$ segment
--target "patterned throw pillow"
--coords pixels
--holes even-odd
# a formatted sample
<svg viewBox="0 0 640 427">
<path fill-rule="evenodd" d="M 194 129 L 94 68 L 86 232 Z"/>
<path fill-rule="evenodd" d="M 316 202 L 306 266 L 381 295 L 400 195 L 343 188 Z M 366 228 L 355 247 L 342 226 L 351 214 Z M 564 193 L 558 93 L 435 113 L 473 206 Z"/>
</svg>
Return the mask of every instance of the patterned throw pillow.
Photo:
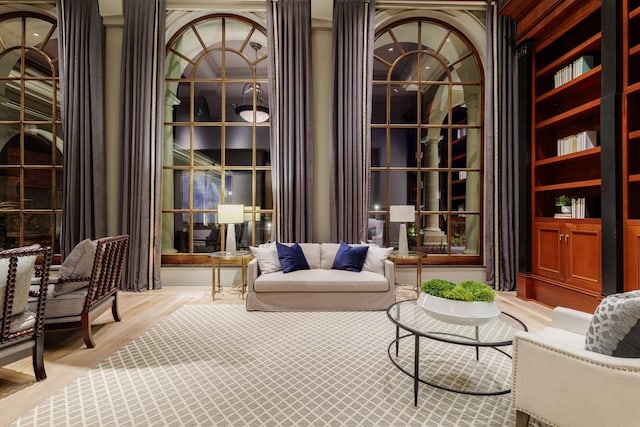
<svg viewBox="0 0 640 427">
<path fill-rule="evenodd" d="M 603 299 L 595 311 L 586 335 L 585 346 L 586 350 L 617 357 L 640 358 L 640 291 L 634 291 L 610 295 Z"/>
<path fill-rule="evenodd" d="M 281 266 L 279 260 L 277 251 L 274 243 L 266 245 L 262 245 L 258 247 L 249 247 L 253 255 L 257 260 L 261 275 L 262 274 L 267 274 L 279 271 L 281 271 Z"/>
</svg>

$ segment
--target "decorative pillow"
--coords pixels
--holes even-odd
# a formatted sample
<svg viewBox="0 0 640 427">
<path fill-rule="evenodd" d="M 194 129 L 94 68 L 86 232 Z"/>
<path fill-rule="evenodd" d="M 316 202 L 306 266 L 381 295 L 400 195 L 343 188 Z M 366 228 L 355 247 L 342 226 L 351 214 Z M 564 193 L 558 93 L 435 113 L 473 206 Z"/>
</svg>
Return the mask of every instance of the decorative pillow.
<svg viewBox="0 0 640 427">
<path fill-rule="evenodd" d="M 384 266 L 384 262 L 393 251 L 395 249 L 392 247 L 386 248 L 375 245 L 368 245 L 369 249 L 366 256 L 362 269 L 364 271 L 368 271 L 385 275 Z"/>
<path fill-rule="evenodd" d="M 640 291 L 634 291 L 610 295 L 603 299 L 596 309 L 586 334 L 585 345 L 586 350 L 617 357 L 640 358 Z"/>
<path fill-rule="evenodd" d="M 29 291 L 31 279 L 35 274 L 35 266 L 36 256 L 18 257 L 16 276 L 16 283 L 12 311 L 12 316 L 26 311 L 28 305 Z M 0 307 L 4 306 L 5 295 L 7 284 L 7 278 L 9 267 L 9 258 L 0 259 Z M 35 249 L 40 248 L 40 244 L 37 244 L 18 249 Z"/>
<path fill-rule="evenodd" d="M 253 255 L 257 260 L 258 264 L 261 274 L 267 274 L 279 271 L 281 271 L 281 266 L 278 258 L 278 254 L 276 249 L 275 244 L 266 245 L 257 247 L 249 247 Z"/>
<path fill-rule="evenodd" d="M 89 278 L 91 275 L 97 243 L 89 239 L 85 239 L 76 245 L 70 254 L 66 257 L 59 270 L 58 277 L 64 279 Z M 53 297 L 75 291 L 88 285 L 88 281 L 80 281 L 66 282 L 62 279 L 62 283 L 55 283 Z"/>
<path fill-rule="evenodd" d="M 309 266 L 302 250 L 299 244 L 295 243 L 291 246 L 289 246 L 276 242 L 276 246 L 279 259 L 283 273 L 287 273 L 299 270 L 309 270 Z"/>
<path fill-rule="evenodd" d="M 343 242 L 340 242 L 340 246 L 336 254 L 333 264 L 332 269 L 345 270 L 355 272 L 361 272 L 369 247 L 367 246 L 351 246 Z"/>
</svg>

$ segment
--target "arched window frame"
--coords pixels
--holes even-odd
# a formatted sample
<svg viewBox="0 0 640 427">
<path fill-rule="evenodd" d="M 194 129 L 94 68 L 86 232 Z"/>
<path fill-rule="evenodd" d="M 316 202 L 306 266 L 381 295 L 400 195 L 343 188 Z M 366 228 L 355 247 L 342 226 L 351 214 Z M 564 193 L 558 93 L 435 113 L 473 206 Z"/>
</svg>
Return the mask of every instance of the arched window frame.
<svg viewBox="0 0 640 427">
<path fill-rule="evenodd" d="M 267 104 L 267 46 L 266 29 L 256 21 L 241 15 L 213 13 L 197 17 L 184 25 L 173 34 L 167 43 L 165 127 L 165 158 L 175 155 L 167 140 L 173 140 L 172 133 L 177 129 L 188 129 L 189 147 L 183 151 L 189 159 L 183 164 L 174 164 L 165 160 L 163 184 L 168 183 L 173 189 L 177 174 L 188 180 L 189 193 L 188 202 L 181 205 L 174 194 L 168 197 L 165 189 L 163 205 L 163 264 L 202 264 L 211 262 L 206 254 L 225 248 L 225 227 L 217 227 L 217 203 L 243 203 L 245 219 L 244 224 L 236 224 L 236 237 L 243 240 L 236 244 L 242 249 L 268 241 L 271 235 L 270 226 L 273 212 L 271 188 L 270 142 L 269 122 L 246 122 L 239 118 L 226 97 L 230 88 L 243 89 L 249 85 L 260 85 L 263 93 L 253 91 L 242 100 L 258 109 Z M 200 107 L 196 101 L 194 86 L 214 83 L 220 87 L 220 116 L 213 120 L 199 120 L 196 115 Z M 191 73 L 177 77 L 171 74 L 170 57 L 179 58 L 194 70 L 215 51 L 220 53 L 221 75 L 209 77 Z M 214 162 L 201 156 L 194 144 L 198 132 L 206 128 L 220 131 L 220 157 Z M 185 120 L 169 117 L 170 108 L 183 101 L 175 93 L 180 84 L 189 86 L 189 118 Z M 239 155 L 242 159 L 230 159 L 232 141 L 228 138 L 232 132 L 245 132 L 250 143 Z M 227 75 L 227 55 L 234 55 L 234 59 L 243 58 L 252 75 Z M 216 203 L 198 204 L 198 181 L 204 179 L 206 188 L 218 188 Z M 227 30 L 230 21 L 251 27 L 241 39 L 230 39 Z M 213 49 L 205 25 L 220 21 L 220 45 Z M 250 187 L 243 200 L 238 200 L 230 189 L 235 186 L 234 181 L 238 177 Z M 188 32 L 192 33 L 191 42 L 197 46 L 193 54 L 186 54 L 178 48 L 181 38 Z M 213 194 L 205 190 L 204 195 Z M 211 230 L 204 232 L 206 226 Z"/>
<path fill-rule="evenodd" d="M 374 61 L 372 139 L 372 161 L 370 169 L 371 191 L 369 211 L 370 225 L 368 237 L 376 243 L 397 246 L 399 224 L 390 222 L 390 205 L 415 205 L 417 222 L 408 224 L 410 249 L 428 254 L 427 263 L 445 265 L 456 264 L 479 265 L 483 264 L 483 200 L 484 166 L 483 162 L 484 142 L 484 76 L 481 58 L 470 39 L 451 24 L 440 19 L 425 17 L 410 17 L 388 23 L 376 32 L 374 46 Z M 448 75 L 449 86 L 461 86 L 478 94 L 473 101 L 474 123 L 435 125 L 431 123 L 421 123 L 422 114 L 420 102 L 416 100 L 415 123 L 396 123 L 391 119 L 394 109 L 403 107 L 391 102 L 393 90 L 407 85 L 426 86 L 443 83 L 439 80 L 432 82 L 421 78 L 422 71 L 419 65 L 416 78 L 408 80 L 399 79 L 392 74 L 392 67 L 408 55 L 418 54 L 418 64 L 423 53 L 437 60 L 421 43 L 424 24 L 440 26 L 447 34 L 454 34 L 469 49 L 464 58 L 442 64 Z M 435 153 L 421 147 L 421 140 L 428 135 L 422 133 L 436 127 L 447 129 L 443 136 L 447 144 L 446 156 L 452 158 L 452 142 L 462 132 L 472 131 L 476 142 L 474 155 L 478 158 L 471 167 L 462 167 L 458 165 L 426 164 L 424 159 L 433 158 Z M 393 30 L 412 23 L 417 23 L 413 51 L 408 49 L 390 61 L 380 51 L 382 39 L 402 51 L 403 43 L 411 42 L 393 34 Z M 467 175 L 471 174 L 475 196 L 472 205 L 461 207 L 461 203 L 452 203 L 452 185 L 460 185 L 460 172 Z M 448 69 L 466 58 L 473 58 L 478 79 L 453 83 Z M 413 129 L 416 140 L 406 150 L 406 159 L 399 160 L 392 151 L 392 134 Z M 446 182 L 445 191 L 437 191 L 447 197 L 446 204 L 430 205 L 424 186 L 428 186 L 428 180 L 424 178 L 430 174 L 438 174 L 437 182 Z M 384 118 L 380 118 L 380 106 L 376 104 L 376 93 L 385 92 Z M 383 63 L 389 64 L 389 73 L 381 80 L 379 68 L 376 74 L 375 67 Z M 463 229 L 475 228 L 472 236 L 459 232 L 460 226 L 453 227 L 452 222 L 464 223 Z M 406 187 L 399 189 L 392 184 L 404 175 L 408 178 Z M 411 179 L 415 188 L 414 197 L 398 198 L 398 194 L 410 193 Z M 466 246 L 468 237 L 472 237 L 472 248 Z M 382 134 L 385 142 L 381 148 L 379 143 Z M 437 52 L 443 46 L 438 46 L 433 51 Z M 452 113 L 451 105 L 448 111 Z"/>
</svg>

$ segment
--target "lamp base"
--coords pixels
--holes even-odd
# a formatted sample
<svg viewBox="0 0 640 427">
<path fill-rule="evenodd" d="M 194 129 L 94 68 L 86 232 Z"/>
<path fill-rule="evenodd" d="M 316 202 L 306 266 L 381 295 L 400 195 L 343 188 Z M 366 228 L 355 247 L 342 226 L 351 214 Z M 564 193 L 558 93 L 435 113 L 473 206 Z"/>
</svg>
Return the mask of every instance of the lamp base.
<svg viewBox="0 0 640 427">
<path fill-rule="evenodd" d="M 228 224 L 227 227 L 226 245 L 225 250 L 228 252 L 236 252 L 236 245 L 235 228 L 235 224 Z"/>
<path fill-rule="evenodd" d="M 407 255 L 408 253 L 408 244 L 407 235 L 406 224 L 401 222 L 400 227 L 399 234 L 398 249 L 398 253 L 401 255 Z"/>
</svg>

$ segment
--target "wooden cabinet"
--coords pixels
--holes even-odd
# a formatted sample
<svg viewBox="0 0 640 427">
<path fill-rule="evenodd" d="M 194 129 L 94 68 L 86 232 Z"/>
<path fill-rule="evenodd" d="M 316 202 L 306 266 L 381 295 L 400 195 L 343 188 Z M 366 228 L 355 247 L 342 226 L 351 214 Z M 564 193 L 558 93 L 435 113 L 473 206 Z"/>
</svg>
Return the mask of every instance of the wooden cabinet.
<svg viewBox="0 0 640 427">
<path fill-rule="evenodd" d="M 623 122 L 622 128 L 623 158 L 623 176 L 625 240 L 625 291 L 640 289 L 639 267 L 640 259 L 640 106 L 640 0 L 623 0 L 622 4 L 623 50 L 623 116 L 627 117 Z"/>
<path fill-rule="evenodd" d="M 555 286 L 565 286 L 584 293 L 590 293 L 597 297 L 601 290 L 601 259 L 599 250 L 589 250 L 601 246 L 600 224 L 596 222 L 588 222 L 576 223 L 559 220 L 541 220 L 535 222 L 533 228 L 533 273 L 538 276 L 558 282 Z"/>
</svg>

